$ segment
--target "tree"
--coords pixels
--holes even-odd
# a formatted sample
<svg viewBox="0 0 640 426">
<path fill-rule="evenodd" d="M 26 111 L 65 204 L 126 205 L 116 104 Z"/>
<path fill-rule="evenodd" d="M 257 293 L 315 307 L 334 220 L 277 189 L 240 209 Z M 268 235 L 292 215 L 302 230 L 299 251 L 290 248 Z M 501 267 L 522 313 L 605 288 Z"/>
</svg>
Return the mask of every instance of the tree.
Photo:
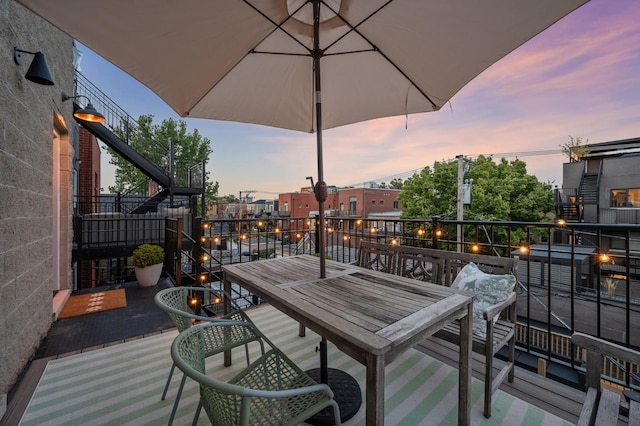
<svg viewBox="0 0 640 426">
<path fill-rule="evenodd" d="M 395 189 L 402 189 L 403 187 L 404 182 L 399 178 L 395 178 L 390 182 L 389 187 Z"/>
<path fill-rule="evenodd" d="M 590 141 L 586 139 L 583 145 L 583 139 L 580 137 L 574 137 L 569 134 L 569 140 L 564 144 L 560 146 L 562 150 L 563 154 L 567 156 L 570 162 L 579 162 L 583 156 L 589 153 L 589 151 L 585 145 Z"/>
<path fill-rule="evenodd" d="M 473 179 L 471 205 L 465 207 L 465 219 L 497 219 L 517 221 L 539 221 L 554 209 L 552 187 L 550 183 L 541 183 L 535 176 L 527 175 L 525 163 L 520 160 L 508 161 L 504 159 L 497 163 L 490 158 L 480 156 L 465 175 L 464 179 Z M 457 207 L 457 159 L 433 163 L 433 168 L 425 167 L 419 174 L 415 174 L 406 180 L 398 199 L 404 206 L 403 218 L 425 218 L 439 215 L 445 218 L 455 218 Z"/>
<path fill-rule="evenodd" d="M 207 159 L 211 151 L 209 139 L 201 136 L 196 128 L 192 133 L 188 132 L 186 122 L 182 120 L 177 121 L 171 118 L 163 121 L 160 125 L 153 125 L 153 115 L 142 115 L 138 118 L 136 131 L 129 133 L 128 144 L 149 161 L 168 174 L 170 169 L 170 142 L 173 142 L 174 152 L 174 182 L 176 186 L 189 186 L 189 169 Z M 125 159 L 116 154 L 111 148 L 106 148 L 111 156 L 110 163 L 116 166 L 115 179 L 115 185 L 108 188 L 112 192 L 123 192 L 137 187 L 148 180 L 147 176 Z M 205 179 L 205 196 L 207 205 L 215 204 L 219 183 Z M 121 139 L 126 140 L 124 126 L 114 131 Z M 146 192 L 146 187 L 141 189 Z M 205 177 L 209 177 L 208 171 Z"/>
</svg>

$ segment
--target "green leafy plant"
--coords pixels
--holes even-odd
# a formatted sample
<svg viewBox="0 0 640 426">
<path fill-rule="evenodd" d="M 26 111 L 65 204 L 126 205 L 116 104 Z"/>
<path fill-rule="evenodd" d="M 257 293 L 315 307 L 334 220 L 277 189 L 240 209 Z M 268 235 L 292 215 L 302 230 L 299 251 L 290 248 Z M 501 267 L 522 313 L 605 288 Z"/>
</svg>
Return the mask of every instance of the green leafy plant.
<svg viewBox="0 0 640 426">
<path fill-rule="evenodd" d="M 164 250 L 161 246 L 157 245 L 147 244 L 143 244 L 134 250 L 132 257 L 132 262 L 134 266 L 139 267 L 145 267 L 164 262 Z"/>
</svg>

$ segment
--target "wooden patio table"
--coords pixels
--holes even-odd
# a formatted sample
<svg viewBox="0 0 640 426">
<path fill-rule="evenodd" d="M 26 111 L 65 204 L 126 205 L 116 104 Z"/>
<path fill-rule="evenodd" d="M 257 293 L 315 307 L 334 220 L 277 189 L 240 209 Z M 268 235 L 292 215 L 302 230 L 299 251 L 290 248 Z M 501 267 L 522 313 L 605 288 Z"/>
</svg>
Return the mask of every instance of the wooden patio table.
<svg viewBox="0 0 640 426">
<path fill-rule="evenodd" d="M 461 333 L 459 359 L 459 390 L 458 425 L 470 424 L 471 356 L 471 312 L 473 296 L 450 288 L 328 260 L 326 262 L 326 278 L 320 278 L 319 258 L 306 254 L 223 266 L 225 288 L 230 295 L 231 283 L 235 283 L 257 295 L 279 310 L 335 344 L 340 350 L 366 366 L 366 425 L 384 425 L 384 408 L 385 366 L 394 360 L 397 356 L 454 320 L 461 320 Z"/>
</svg>

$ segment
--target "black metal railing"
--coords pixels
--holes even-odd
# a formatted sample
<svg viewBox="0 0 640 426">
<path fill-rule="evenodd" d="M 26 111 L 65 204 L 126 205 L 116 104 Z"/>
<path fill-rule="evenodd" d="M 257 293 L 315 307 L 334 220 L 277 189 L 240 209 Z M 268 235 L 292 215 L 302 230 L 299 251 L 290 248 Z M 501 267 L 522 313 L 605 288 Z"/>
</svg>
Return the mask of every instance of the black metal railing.
<svg viewBox="0 0 640 426">
<path fill-rule="evenodd" d="M 519 350 L 551 364 L 575 371 L 581 369 L 583 359 L 570 342 L 570 335 L 577 330 L 631 347 L 640 347 L 640 335 L 631 332 L 640 322 L 640 225 L 605 225 L 580 223 L 563 225 L 548 222 L 532 223 L 497 221 L 456 221 L 433 218 L 426 220 L 377 220 L 347 217 L 329 217 L 326 221 L 327 257 L 347 263 L 356 261 L 358 242 L 365 240 L 502 256 L 516 256 L 520 257 L 518 279 L 518 326 L 517 338 Z M 275 216 L 265 219 L 221 220 L 202 220 L 198 251 L 191 259 L 196 283 L 219 285 L 221 264 L 247 262 L 278 256 L 318 253 L 316 219 Z M 631 382 L 634 374 L 638 374 L 637 365 L 628 370 L 617 369 L 616 377 L 623 382 Z M 243 302 L 256 300 L 243 292 Z"/>
<path fill-rule="evenodd" d="M 518 281 L 518 314 L 517 345 L 521 352 L 574 373 L 581 370 L 583 357 L 570 342 L 571 333 L 578 331 L 601 337 L 629 347 L 640 347 L 640 335 L 633 332 L 640 320 L 640 225 L 610 225 L 578 223 L 562 225 L 548 222 L 456 221 L 433 218 L 422 220 L 380 220 L 331 216 L 326 219 L 326 255 L 333 260 L 348 263 L 356 261 L 358 244 L 363 240 L 502 256 L 519 256 Z M 166 233 L 162 232 L 167 258 L 164 270 L 180 284 L 220 286 L 221 266 L 228 263 L 251 262 L 274 257 L 318 253 L 318 226 L 315 218 L 270 216 L 265 218 L 222 220 L 191 219 L 195 226 L 182 223 L 186 218 L 168 219 Z M 639 373 L 637 366 L 621 366 L 608 362 L 613 379 L 629 385 Z M 260 301 L 244 289 L 234 287 L 232 298 L 243 307 Z M 549 377 L 562 379 L 554 376 L 549 368 Z"/>
<path fill-rule="evenodd" d="M 103 124 L 113 132 L 124 142 L 129 146 L 134 135 L 138 135 L 143 138 L 150 152 L 155 153 L 154 157 L 145 156 L 146 160 L 170 177 L 173 173 L 173 185 L 181 187 L 197 187 L 190 186 L 192 181 L 197 182 L 202 179 L 199 177 L 201 162 L 194 162 L 171 169 L 170 145 L 156 139 L 153 134 L 146 132 L 139 128 L 137 121 L 119 106 L 108 96 L 86 78 L 80 72 L 76 71 L 74 92 L 75 96 L 86 96 L 97 110 L 105 116 L 106 120 Z"/>
</svg>

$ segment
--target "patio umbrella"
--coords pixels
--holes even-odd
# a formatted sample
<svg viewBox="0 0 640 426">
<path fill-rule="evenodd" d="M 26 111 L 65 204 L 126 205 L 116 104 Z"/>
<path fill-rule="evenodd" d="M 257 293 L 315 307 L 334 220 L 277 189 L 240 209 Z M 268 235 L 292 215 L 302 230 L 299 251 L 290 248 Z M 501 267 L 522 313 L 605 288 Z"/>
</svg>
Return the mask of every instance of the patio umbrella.
<svg viewBox="0 0 640 426">
<path fill-rule="evenodd" d="M 322 130 L 376 118 L 439 110 L 462 87 L 492 64 L 588 0 L 194 0 L 187 2 L 147 0 L 17 0 L 22 4 L 111 62 L 155 92 L 181 116 L 243 122 L 317 133 L 317 162 L 318 176 L 315 191 L 319 204 L 320 230 L 324 229 L 324 202 L 327 193 L 323 169 Z M 319 253 L 325 253 L 325 232 L 320 232 Z M 325 256 L 321 256 L 320 276 L 325 277 Z"/>
</svg>

